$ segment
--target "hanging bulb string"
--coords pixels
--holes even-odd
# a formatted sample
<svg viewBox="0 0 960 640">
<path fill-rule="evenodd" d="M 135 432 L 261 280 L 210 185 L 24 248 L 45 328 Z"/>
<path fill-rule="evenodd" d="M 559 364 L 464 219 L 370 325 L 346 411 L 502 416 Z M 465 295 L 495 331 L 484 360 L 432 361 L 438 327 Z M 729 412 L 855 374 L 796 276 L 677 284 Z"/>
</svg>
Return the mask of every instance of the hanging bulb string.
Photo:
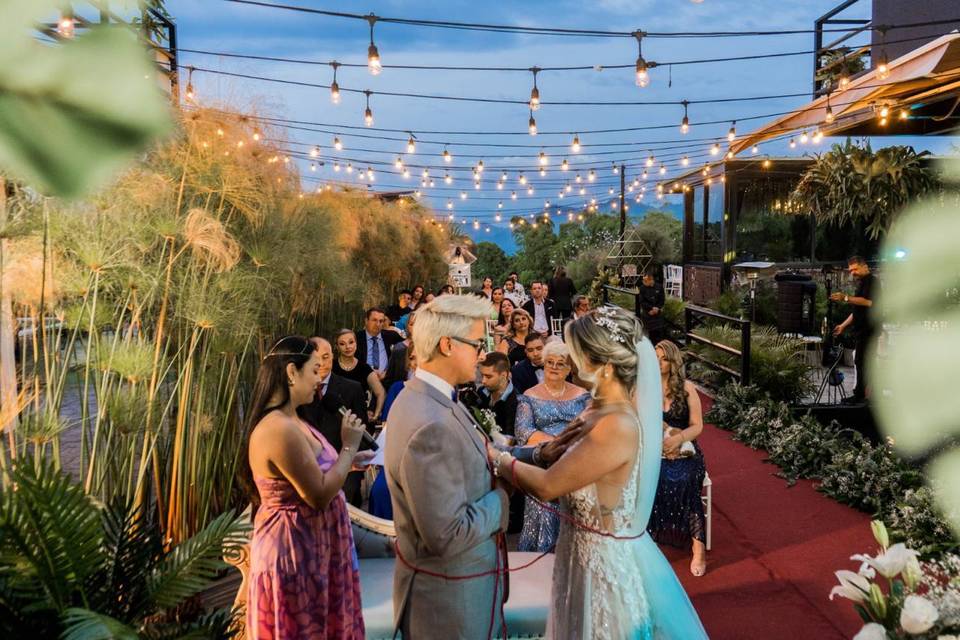
<svg viewBox="0 0 960 640">
<path fill-rule="evenodd" d="M 376 16 L 377 21 L 401 25 L 477 31 L 490 31 L 504 33 L 518 33 L 539 35 L 614 38 L 624 38 L 633 37 L 633 32 L 545 27 L 531 27 L 452 21 Z M 648 37 L 665 38 L 690 38 L 749 37 L 795 35 L 836 32 L 841 33 L 849 32 L 849 28 L 839 28 L 832 29 L 749 30 L 739 31 L 704 31 L 648 32 Z M 360 20 L 368 20 L 373 14 L 359 14 L 318 9 L 293 5 L 274 3 L 258 0 L 222 0 L 232 3 L 332 17 Z M 954 23 L 960 21 L 960 17 L 952 19 L 899 24 L 895 26 L 884 25 L 888 30 L 896 28 L 910 28 Z M 861 28 L 865 31 L 879 30 L 880 26 L 866 25 Z"/>
</svg>

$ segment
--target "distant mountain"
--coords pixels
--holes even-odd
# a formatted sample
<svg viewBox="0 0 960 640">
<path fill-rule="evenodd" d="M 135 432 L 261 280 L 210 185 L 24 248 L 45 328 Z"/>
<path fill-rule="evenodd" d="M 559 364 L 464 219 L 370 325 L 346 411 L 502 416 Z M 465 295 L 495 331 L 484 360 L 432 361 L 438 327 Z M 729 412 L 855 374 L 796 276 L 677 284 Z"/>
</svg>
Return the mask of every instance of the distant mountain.
<svg viewBox="0 0 960 640">
<path fill-rule="evenodd" d="M 488 241 L 497 244 L 509 255 L 514 255 L 518 249 L 512 232 L 508 226 L 503 225 L 490 225 L 490 232 L 468 228 L 467 231 L 472 239 L 476 242 Z M 661 211 L 673 214 L 678 220 L 682 220 L 683 212 L 681 204 L 663 203 L 655 206 L 640 204 L 634 204 L 629 211 L 629 220 L 638 221 L 644 217 L 648 211 Z"/>
</svg>

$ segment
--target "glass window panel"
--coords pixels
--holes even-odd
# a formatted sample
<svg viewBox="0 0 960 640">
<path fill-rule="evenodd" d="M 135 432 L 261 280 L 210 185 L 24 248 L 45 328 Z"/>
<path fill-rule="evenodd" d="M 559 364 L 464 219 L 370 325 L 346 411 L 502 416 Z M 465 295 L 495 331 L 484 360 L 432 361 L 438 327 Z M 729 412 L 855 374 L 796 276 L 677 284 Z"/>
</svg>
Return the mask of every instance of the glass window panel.
<svg viewBox="0 0 960 640">
<path fill-rule="evenodd" d="M 722 259 L 722 229 L 724 214 L 724 188 L 722 183 L 708 185 L 708 201 L 707 220 L 705 228 L 706 250 L 706 260 L 719 263 Z"/>
<path fill-rule="evenodd" d="M 692 260 L 697 261 L 702 261 L 706 260 L 704 241 L 704 209 L 705 203 L 703 186 L 697 186 L 693 188 L 693 223 L 692 246 Z"/>
</svg>

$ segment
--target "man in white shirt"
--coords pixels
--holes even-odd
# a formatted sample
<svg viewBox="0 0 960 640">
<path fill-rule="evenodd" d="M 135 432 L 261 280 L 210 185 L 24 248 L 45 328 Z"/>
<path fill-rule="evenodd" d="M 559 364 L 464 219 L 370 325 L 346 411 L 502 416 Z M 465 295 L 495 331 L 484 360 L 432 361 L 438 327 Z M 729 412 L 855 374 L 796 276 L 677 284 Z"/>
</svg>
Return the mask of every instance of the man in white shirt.
<svg viewBox="0 0 960 640">
<path fill-rule="evenodd" d="M 549 335 L 551 331 L 550 319 L 555 316 L 553 302 L 545 298 L 542 283 L 538 281 L 531 283 L 531 299 L 526 302 L 522 307 L 530 314 L 533 319 L 533 330 L 538 333 L 545 336 Z"/>
</svg>

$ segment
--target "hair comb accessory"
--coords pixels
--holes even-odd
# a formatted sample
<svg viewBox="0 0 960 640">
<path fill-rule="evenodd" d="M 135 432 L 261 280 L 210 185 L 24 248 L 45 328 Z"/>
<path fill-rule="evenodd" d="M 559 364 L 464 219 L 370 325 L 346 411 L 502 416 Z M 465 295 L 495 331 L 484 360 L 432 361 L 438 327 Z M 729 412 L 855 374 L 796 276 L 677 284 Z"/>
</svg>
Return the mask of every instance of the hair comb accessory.
<svg viewBox="0 0 960 640">
<path fill-rule="evenodd" d="M 619 325 L 614 318 L 615 312 L 612 308 L 600 306 L 595 310 L 594 321 L 595 324 L 606 329 L 612 339 L 617 342 L 625 344 L 626 340 L 622 333 Z"/>
</svg>

